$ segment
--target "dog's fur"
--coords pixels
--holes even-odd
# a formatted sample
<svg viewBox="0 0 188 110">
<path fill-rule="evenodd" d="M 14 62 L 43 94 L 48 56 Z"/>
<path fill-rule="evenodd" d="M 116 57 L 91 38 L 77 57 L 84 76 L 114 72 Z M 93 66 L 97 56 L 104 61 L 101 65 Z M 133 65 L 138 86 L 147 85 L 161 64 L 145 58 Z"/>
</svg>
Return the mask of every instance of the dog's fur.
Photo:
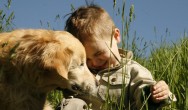
<svg viewBox="0 0 188 110">
<path fill-rule="evenodd" d="M 68 88 L 79 93 L 88 93 L 92 94 L 95 90 L 96 86 L 96 81 L 94 77 L 87 67 L 86 64 L 86 57 L 85 50 L 82 44 L 75 38 L 70 33 L 63 31 L 56 31 L 37 29 L 28 29 L 24 30 L 17 30 L 10 32 L 0 34 L 0 109 L 5 110 L 40 110 L 44 109 L 44 105 L 46 98 L 46 94 L 50 91 L 58 87 L 63 88 Z"/>
</svg>

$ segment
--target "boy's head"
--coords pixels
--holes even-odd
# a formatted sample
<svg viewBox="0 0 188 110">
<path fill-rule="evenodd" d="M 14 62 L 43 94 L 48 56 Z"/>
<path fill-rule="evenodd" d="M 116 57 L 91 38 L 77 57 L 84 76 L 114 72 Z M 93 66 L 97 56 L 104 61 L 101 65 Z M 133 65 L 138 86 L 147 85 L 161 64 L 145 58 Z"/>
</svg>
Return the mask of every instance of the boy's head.
<svg viewBox="0 0 188 110">
<path fill-rule="evenodd" d="M 81 7 L 74 11 L 71 15 L 67 20 L 66 24 L 65 29 L 66 30 L 71 33 L 82 42 L 86 50 L 88 67 L 91 69 L 96 69 L 100 70 L 108 67 L 117 65 L 118 63 L 117 59 L 111 54 L 111 51 L 120 61 L 120 56 L 118 50 L 117 43 L 121 42 L 120 41 L 120 34 L 119 29 L 115 27 L 115 25 L 113 21 L 109 15 L 103 8 L 96 6 L 87 6 L 85 7 Z"/>
<path fill-rule="evenodd" d="M 102 8 L 97 6 L 87 6 L 85 7 L 81 7 L 74 11 L 68 19 L 66 23 L 65 30 L 69 31 L 71 33 L 78 38 L 81 42 L 85 42 L 85 40 L 89 40 L 94 38 L 95 39 L 108 39 L 110 40 L 112 35 L 114 34 L 115 25 L 108 13 Z"/>
</svg>

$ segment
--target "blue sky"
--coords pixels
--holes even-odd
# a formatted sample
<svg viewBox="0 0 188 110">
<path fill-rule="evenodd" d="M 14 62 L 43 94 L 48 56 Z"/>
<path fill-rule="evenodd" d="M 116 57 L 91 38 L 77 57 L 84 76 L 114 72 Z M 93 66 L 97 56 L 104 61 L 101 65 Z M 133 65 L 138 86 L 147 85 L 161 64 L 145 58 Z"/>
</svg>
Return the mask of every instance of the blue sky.
<svg viewBox="0 0 188 110">
<path fill-rule="evenodd" d="M 130 30 L 130 34 L 133 34 L 136 30 L 136 37 L 143 37 L 147 42 L 152 41 L 160 41 L 161 36 L 166 36 L 166 30 L 168 27 L 168 33 L 167 42 L 176 42 L 183 36 L 184 30 L 187 34 L 188 30 L 188 0 L 126 0 L 125 15 L 128 16 L 129 9 L 132 3 L 135 8 L 135 20 L 131 24 Z M 56 30 L 64 30 L 64 24 L 67 18 L 65 15 L 71 12 L 71 3 L 76 9 L 80 6 L 85 5 L 85 0 L 12 0 L 11 6 L 9 12 L 14 10 L 15 15 L 14 24 L 14 28 L 48 28 L 47 23 L 49 23 L 51 28 L 53 28 Z M 113 0 L 94 0 L 94 2 L 102 7 L 108 11 L 110 15 L 113 19 L 118 28 L 122 29 L 122 20 L 120 15 L 117 15 L 118 11 L 118 7 L 121 11 L 122 8 L 123 0 L 116 0 L 116 7 L 117 8 L 113 9 Z M 4 4 L 6 0 L 1 0 L 0 5 L 2 9 L 2 4 Z M 60 15 L 60 19 L 55 20 L 56 15 Z M 156 29 L 156 35 L 154 30 L 154 26 Z M 40 22 L 40 21 L 42 21 L 42 27 Z M 87 1 L 93 1 L 89 0 Z"/>
</svg>

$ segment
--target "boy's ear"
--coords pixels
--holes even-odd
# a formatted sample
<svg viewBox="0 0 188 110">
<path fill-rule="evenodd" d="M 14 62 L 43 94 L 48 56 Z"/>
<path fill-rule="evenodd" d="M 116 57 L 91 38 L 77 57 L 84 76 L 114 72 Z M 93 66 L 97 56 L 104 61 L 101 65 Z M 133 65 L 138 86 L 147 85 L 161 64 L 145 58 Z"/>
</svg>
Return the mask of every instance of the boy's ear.
<svg viewBox="0 0 188 110">
<path fill-rule="evenodd" d="M 119 43 L 120 43 L 121 38 L 120 37 L 120 30 L 117 28 L 115 28 L 115 30 L 114 37 L 118 44 Z"/>
</svg>

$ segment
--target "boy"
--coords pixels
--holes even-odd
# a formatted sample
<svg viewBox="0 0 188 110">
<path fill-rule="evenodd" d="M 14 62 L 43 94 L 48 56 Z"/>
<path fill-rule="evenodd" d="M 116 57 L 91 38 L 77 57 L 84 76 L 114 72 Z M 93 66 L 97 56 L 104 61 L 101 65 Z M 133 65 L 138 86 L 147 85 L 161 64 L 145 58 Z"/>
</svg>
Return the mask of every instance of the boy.
<svg viewBox="0 0 188 110">
<path fill-rule="evenodd" d="M 81 41 L 85 48 L 87 57 L 87 65 L 94 74 L 100 83 L 97 93 L 92 96 L 82 95 L 72 95 L 78 98 L 64 99 L 61 106 L 61 110 L 75 110 L 73 109 L 82 110 L 85 108 L 84 104 L 92 104 L 91 108 L 94 110 L 98 110 L 102 109 L 113 110 L 120 108 L 134 110 L 141 109 L 147 105 L 143 102 L 146 100 L 149 100 L 147 104 L 149 109 L 153 108 L 157 108 L 164 104 L 164 101 L 168 99 L 171 94 L 167 84 L 163 81 L 158 82 L 154 81 L 150 72 L 145 68 L 132 59 L 133 56 L 131 51 L 126 51 L 118 48 L 118 44 L 120 41 L 120 30 L 117 28 L 107 12 L 100 7 L 96 6 L 89 6 L 85 7 L 81 7 L 71 14 L 66 23 L 65 30 L 71 33 L 77 38 Z M 107 106 L 106 107 L 104 103 L 106 100 Z M 108 105 L 113 105 L 109 107 Z M 67 96 L 65 93 L 65 97 Z M 119 103 L 123 102 L 123 104 Z"/>
</svg>

